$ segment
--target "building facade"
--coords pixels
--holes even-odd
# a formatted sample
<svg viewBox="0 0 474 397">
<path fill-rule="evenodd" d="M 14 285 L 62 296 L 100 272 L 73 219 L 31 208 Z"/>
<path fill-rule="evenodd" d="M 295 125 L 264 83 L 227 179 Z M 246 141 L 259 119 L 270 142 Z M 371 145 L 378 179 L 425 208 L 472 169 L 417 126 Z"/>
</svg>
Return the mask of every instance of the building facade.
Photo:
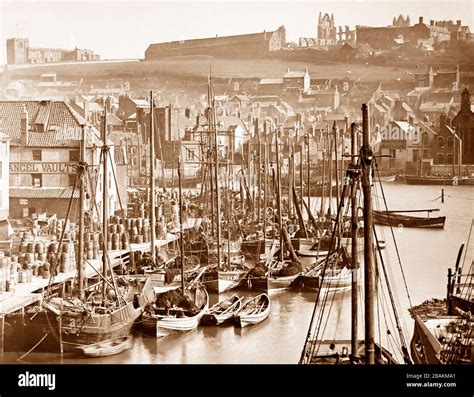
<svg viewBox="0 0 474 397">
<path fill-rule="evenodd" d="M 356 26 L 357 43 L 362 44 L 367 44 L 376 49 L 390 49 L 395 46 L 399 45 L 406 44 L 416 47 L 420 46 L 424 42 L 429 41 L 430 44 L 437 44 L 443 42 L 449 42 L 452 36 L 446 27 L 424 24 L 423 17 L 419 17 L 419 22 L 412 26 L 396 26 L 378 27 Z"/>
<path fill-rule="evenodd" d="M 156 59 L 166 57 L 189 55 L 231 56 L 235 57 L 244 58 L 254 57 L 281 50 L 286 44 L 286 31 L 284 26 L 280 26 L 277 30 L 274 31 L 240 35 L 198 39 L 193 39 L 151 44 L 145 52 L 145 60 Z"/>
<path fill-rule="evenodd" d="M 65 218 L 70 200 L 73 206 L 72 219 L 77 217 L 79 192 L 74 188 L 78 171 L 82 133 L 82 126 L 87 124 L 69 105 L 61 101 L 1 101 L 0 106 L 1 129 L 11 138 L 9 170 L 10 174 L 9 201 L 11 218 L 34 217 L 41 213 L 56 214 L 61 218 Z M 87 189 L 89 196 L 94 198 L 99 210 L 90 212 L 92 217 L 100 218 L 102 203 L 102 167 L 100 163 L 100 152 L 103 145 L 99 137 L 99 133 L 94 127 L 86 126 L 86 160 L 89 165 L 87 178 L 88 182 Z M 108 204 L 110 213 L 114 214 L 117 194 L 112 168 L 115 168 L 113 148 L 110 148 L 111 158 L 108 169 Z"/>
<path fill-rule="evenodd" d="M 65 61 L 88 61 L 99 60 L 100 56 L 96 54 L 91 50 L 87 49 L 80 49 L 76 48 L 71 50 L 52 48 L 34 48 L 29 46 L 29 38 L 11 38 L 6 40 L 7 54 L 7 64 L 50 63 Z"/>
<path fill-rule="evenodd" d="M 319 14 L 318 20 L 317 33 L 318 45 L 322 46 L 333 45 L 337 44 L 336 29 L 334 22 L 334 17 L 332 13 L 330 17 L 326 12 L 323 17 L 321 11 Z"/>
<path fill-rule="evenodd" d="M 466 88 L 462 91 L 461 98 L 461 108 L 458 114 L 454 118 L 452 122 L 452 126 L 461 139 L 462 145 L 462 164 L 474 164 L 474 114 L 471 108 L 471 94 Z"/>
</svg>

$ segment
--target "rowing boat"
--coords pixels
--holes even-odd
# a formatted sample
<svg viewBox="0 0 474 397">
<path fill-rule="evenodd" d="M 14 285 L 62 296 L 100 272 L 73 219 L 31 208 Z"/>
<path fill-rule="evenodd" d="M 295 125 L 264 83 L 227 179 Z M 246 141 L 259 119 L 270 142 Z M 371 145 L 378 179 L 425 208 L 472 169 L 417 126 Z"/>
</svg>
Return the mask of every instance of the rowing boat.
<svg viewBox="0 0 474 397">
<path fill-rule="evenodd" d="M 214 305 L 209 309 L 208 313 L 204 314 L 201 320 L 201 324 L 210 325 L 221 325 L 233 320 L 235 314 L 241 309 L 242 305 L 242 299 L 238 296 L 234 294 L 226 300 L 219 302 Z"/>
<path fill-rule="evenodd" d="M 75 348 L 85 356 L 92 357 L 102 357 L 114 355 L 119 354 L 131 348 L 133 344 L 133 338 L 131 335 L 128 336 L 117 338 L 107 340 L 92 344 L 79 346 Z"/>
<path fill-rule="evenodd" d="M 239 327 L 244 327 L 257 324 L 265 320 L 268 316 L 270 312 L 270 300 L 267 294 L 261 294 L 247 301 L 237 313 L 235 316 L 235 320 L 234 324 Z"/>
</svg>

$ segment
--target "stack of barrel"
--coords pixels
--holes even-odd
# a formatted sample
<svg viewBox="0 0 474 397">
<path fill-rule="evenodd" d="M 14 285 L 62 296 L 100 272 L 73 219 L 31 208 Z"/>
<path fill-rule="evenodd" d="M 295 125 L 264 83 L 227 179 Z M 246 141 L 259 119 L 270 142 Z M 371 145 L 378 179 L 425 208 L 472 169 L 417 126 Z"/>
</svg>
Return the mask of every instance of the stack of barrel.
<svg viewBox="0 0 474 397">
<path fill-rule="evenodd" d="M 21 283 L 31 282 L 33 276 L 49 278 L 51 274 L 51 267 L 55 268 L 57 273 L 74 271 L 76 267 L 74 242 L 72 241 L 72 237 L 75 237 L 75 231 L 67 234 L 68 239 L 63 240 L 61 252 L 58 252 L 59 248 L 59 243 L 57 240 L 47 241 L 34 240 L 30 232 L 25 232 L 22 236 L 19 249 L 19 254 L 17 259 L 19 264 L 18 269 L 18 282 Z M 11 261 L 16 263 L 16 259 Z"/>
<path fill-rule="evenodd" d="M 10 289 L 10 271 L 11 261 L 10 257 L 6 257 L 3 252 L 4 251 L 0 251 L 0 293 L 11 290 Z"/>
<path fill-rule="evenodd" d="M 99 259 L 100 253 L 99 253 L 101 246 L 102 241 L 100 232 L 95 232 L 91 233 L 84 233 L 84 250 L 85 248 L 84 257 L 88 260 L 95 259 Z"/>
</svg>

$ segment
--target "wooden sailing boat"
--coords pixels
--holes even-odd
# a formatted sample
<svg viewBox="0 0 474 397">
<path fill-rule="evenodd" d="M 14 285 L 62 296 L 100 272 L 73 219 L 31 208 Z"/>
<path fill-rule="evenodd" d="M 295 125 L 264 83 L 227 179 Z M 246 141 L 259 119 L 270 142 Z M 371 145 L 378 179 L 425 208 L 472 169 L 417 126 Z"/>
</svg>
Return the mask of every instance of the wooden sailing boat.
<svg viewBox="0 0 474 397">
<path fill-rule="evenodd" d="M 209 100 L 208 125 L 209 132 L 213 133 L 214 143 L 213 147 L 214 161 L 214 174 L 216 205 L 216 266 L 208 270 L 204 277 L 204 281 L 209 289 L 221 293 L 236 287 L 240 284 L 247 275 L 249 270 L 241 263 L 242 257 L 240 254 L 240 239 L 234 240 L 231 239 L 231 213 L 227 217 L 227 238 L 225 246 L 222 245 L 221 224 L 221 193 L 219 183 L 219 165 L 218 128 L 215 110 L 211 79 L 209 78 L 208 96 Z M 227 193 L 229 193 L 229 175 L 230 167 L 228 167 L 227 174 Z M 227 248 L 227 254 L 225 259 L 222 258 L 222 252 L 223 248 Z M 228 199 L 228 205 L 232 201 Z M 231 261 L 234 257 L 234 262 Z"/>
<path fill-rule="evenodd" d="M 460 248 L 457 259 L 454 274 L 449 268 L 448 275 L 447 300 L 435 303 L 431 302 L 426 302 L 410 310 L 415 321 L 413 334 L 410 346 L 414 363 L 419 364 L 474 364 L 473 348 L 474 340 L 474 323 L 472 315 L 474 311 L 474 296 L 473 291 L 474 261 L 470 264 L 469 269 L 464 269 L 465 257 L 462 264 L 464 244 Z M 471 232 L 474 224 L 472 221 Z"/>
<path fill-rule="evenodd" d="M 279 155 L 279 130 L 277 129 L 275 134 L 276 150 L 276 165 L 277 171 L 276 186 L 277 213 L 280 244 L 279 259 L 274 259 L 273 255 L 267 259 L 265 273 L 259 277 L 257 272 L 260 271 L 258 267 L 254 268 L 250 273 L 252 286 L 257 289 L 269 292 L 283 290 L 289 288 L 301 273 L 301 264 L 293 249 L 290 238 L 286 229 L 283 225 L 282 219 L 281 196 L 281 181 Z M 292 261 L 288 262 L 284 261 L 283 249 L 286 246 L 292 257 Z M 275 179 L 275 173 L 273 172 L 274 181 Z"/>
<path fill-rule="evenodd" d="M 78 169 L 78 176 L 75 188 L 79 185 L 80 200 L 79 239 L 79 247 L 77 255 L 78 288 L 77 295 L 69 297 L 64 294 L 61 296 L 47 295 L 42 302 L 42 306 L 29 321 L 27 326 L 31 331 L 31 336 L 40 329 L 46 335 L 51 334 L 58 343 L 54 345 L 42 346 L 47 350 L 57 350 L 61 352 L 120 338 L 127 338 L 130 334 L 134 322 L 141 314 L 145 306 L 154 295 L 150 281 L 130 283 L 122 277 L 115 279 L 110 258 L 108 254 L 106 244 L 107 238 L 103 238 L 102 272 L 94 268 L 92 264 L 88 263 L 96 272 L 100 282 L 85 289 L 84 226 L 85 191 L 86 187 L 85 180 L 87 170 L 86 155 L 86 131 L 83 125 L 81 144 L 81 159 Z M 107 134 L 104 115 L 103 145 L 101 158 L 103 162 L 103 186 L 108 187 L 108 176 L 107 167 L 108 157 Z M 102 219 L 104 236 L 107 231 L 108 207 L 108 188 L 103 188 L 103 210 Z M 64 234 L 64 227 L 60 242 L 61 247 Z M 69 217 L 68 211 L 66 222 Z M 74 194 L 73 190 L 71 200 Z"/>
<path fill-rule="evenodd" d="M 351 179 L 351 203 L 353 224 L 357 226 L 355 208 L 355 185 L 360 173 L 364 197 L 363 213 L 364 217 L 364 262 L 365 304 L 365 341 L 358 340 L 358 286 L 356 273 L 358 268 L 357 257 L 357 228 L 353 228 L 352 235 L 352 246 L 351 265 L 354 278 L 352 282 L 353 287 L 351 297 L 352 306 L 351 311 L 352 316 L 351 339 L 345 340 L 327 340 L 321 339 L 319 322 L 315 323 L 315 319 L 321 315 L 316 314 L 321 291 L 319 290 L 305 344 L 300 359 L 299 364 L 350 364 L 364 362 L 368 364 L 387 364 L 396 363 L 393 354 L 375 342 L 375 319 L 374 314 L 375 292 L 375 270 L 373 252 L 373 235 L 374 231 L 372 215 L 372 202 L 370 173 L 373 157 L 373 153 L 369 145 L 368 112 L 367 104 L 362 106 L 363 126 L 363 142 L 359 158 L 360 166 L 355 160 L 355 141 L 354 126 L 352 130 L 352 162 L 348 172 Z M 403 355 L 406 362 L 410 361 L 401 328 L 397 327 L 399 330 Z M 341 212 L 343 200 L 340 200 L 336 218 L 335 233 Z M 398 317 L 395 312 L 395 317 L 398 326 Z M 323 267 L 323 278 L 325 271 Z"/>
<path fill-rule="evenodd" d="M 166 336 L 174 332 L 185 332 L 193 330 L 197 328 L 203 315 L 205 314 L 208 308 L 209 298 L 206 288 L 198 281 L 206 269 L 204 267 L 193 282 L 186 286 L 184 264 L 184 245 L 182 197 L 181 172 L 181 161 L 178 157 L 179 200 L 180 233 L 181 259 L 181 287 L 180 291 L 173 290 L 162 293 L 156 295 L 155 303 L 148 305 L 143 313 L 141 324 L 143 331 L 157 337 Z"/>
</svg>

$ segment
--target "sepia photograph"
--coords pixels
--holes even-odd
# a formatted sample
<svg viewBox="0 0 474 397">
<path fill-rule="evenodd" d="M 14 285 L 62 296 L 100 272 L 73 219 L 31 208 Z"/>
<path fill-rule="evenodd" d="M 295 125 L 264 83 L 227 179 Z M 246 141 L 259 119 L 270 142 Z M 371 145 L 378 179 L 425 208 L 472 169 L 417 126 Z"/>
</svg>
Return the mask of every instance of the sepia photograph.
<svg viewBox="0 0 474 397">
<path fill-rule="evenodd" d="M 141 378 L 193 377 L 202 387 L 183 386 L 185 390 L 201 391 L 246 384 L 245 391 L 296 389 L 313 379 L 325 379 L 342 392 L 365 390 L 360 378 L 378 376 L 389 392 L 454 395 L 472 390 L 474 290 L 474 3 L 470 0 L 137 0 L 0 0 L 0 373 L 0 393 L 71 392 L 78 375 L 87 378 L 111 366 L 115 371 L 97 390 L 121 390 L 120 377 L 143 370 Z M 278 365 L 270 378 L 259 371 L 272 364 Z M 213 365 L 198 376 L 192 364 Z M 78 384 L 76 392 L 90 389 Z"/>
</svg>

